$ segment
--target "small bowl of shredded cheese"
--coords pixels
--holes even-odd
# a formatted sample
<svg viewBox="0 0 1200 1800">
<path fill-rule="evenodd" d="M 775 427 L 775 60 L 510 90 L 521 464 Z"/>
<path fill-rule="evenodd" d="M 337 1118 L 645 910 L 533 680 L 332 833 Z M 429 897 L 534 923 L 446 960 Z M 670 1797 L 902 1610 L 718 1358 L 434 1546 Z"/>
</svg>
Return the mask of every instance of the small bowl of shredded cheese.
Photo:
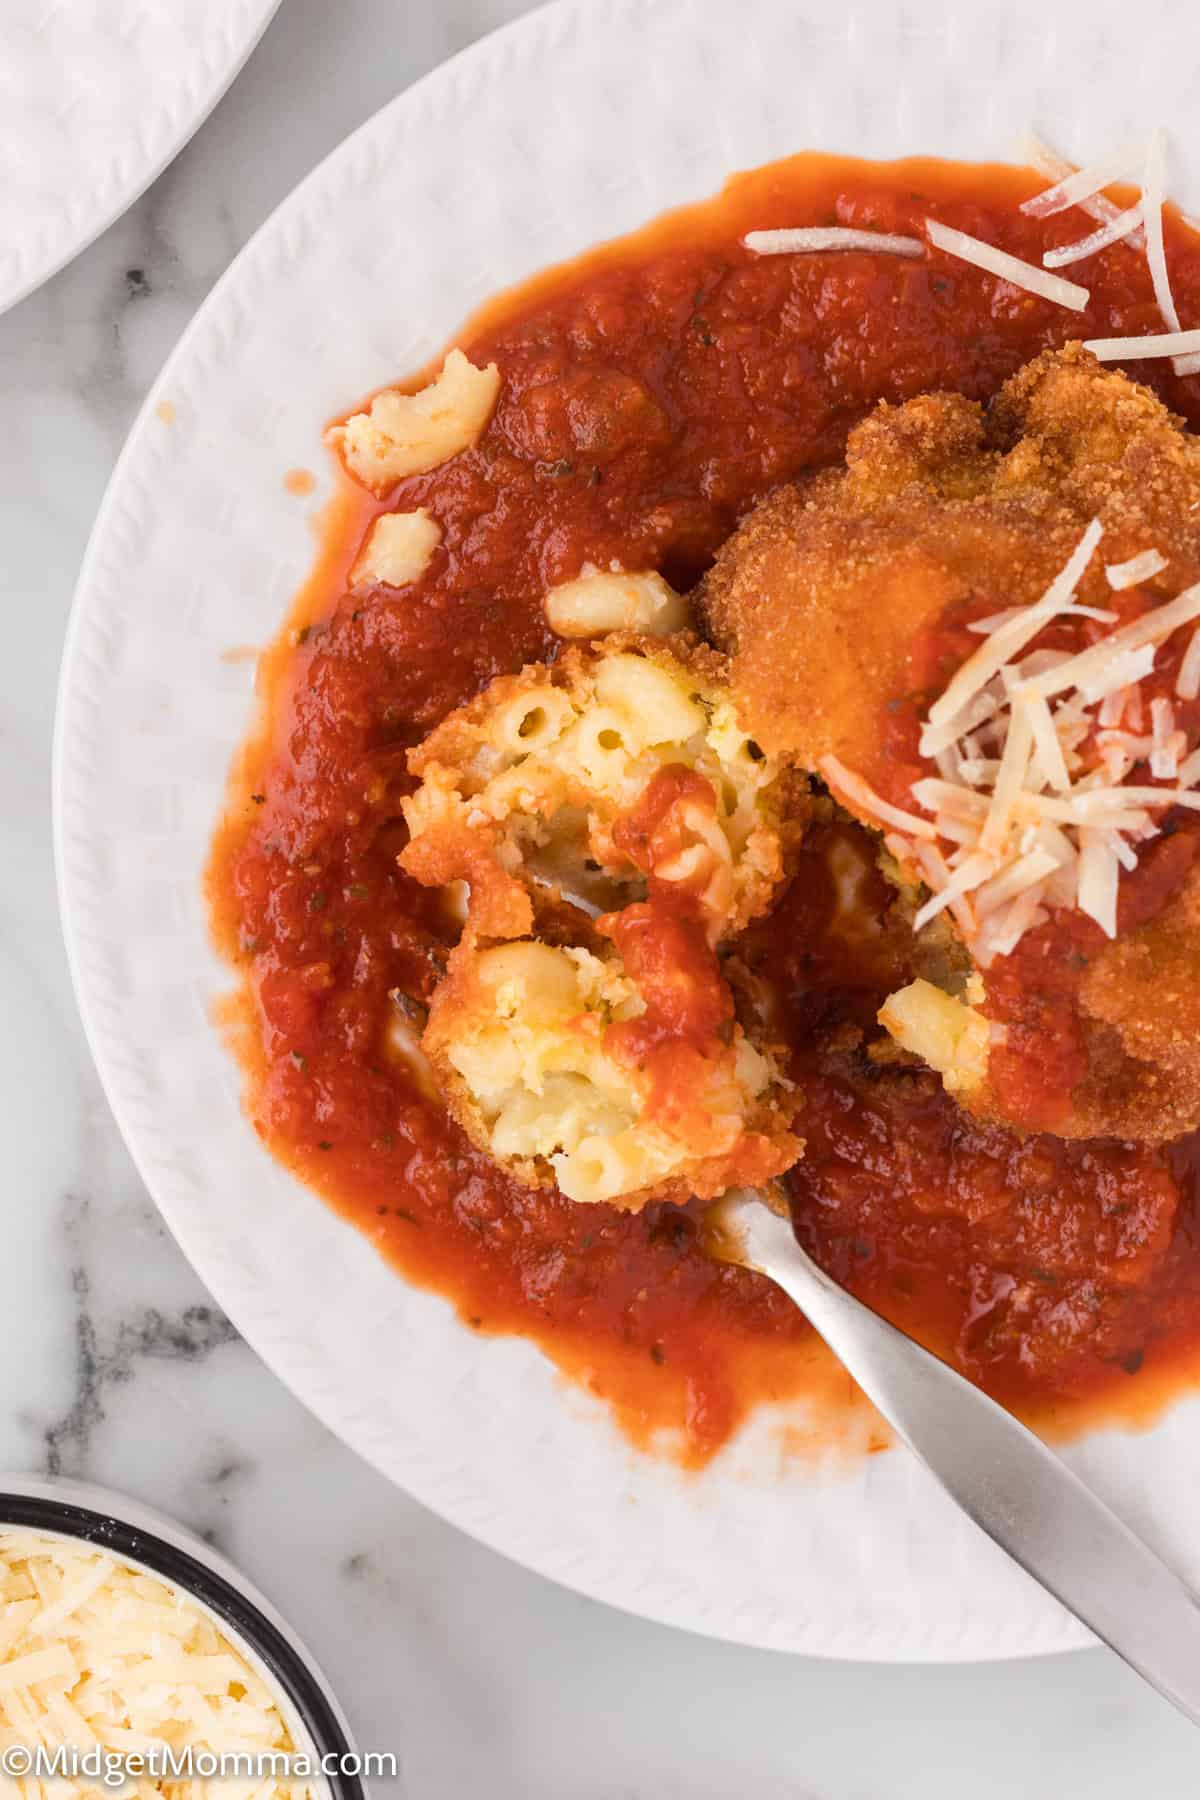
<svg viewBox="0 0 1200 1800">
<path fill-rule="evenodd" d="M 88 1485 L 0 1477 L 0 1793 L 33 1800 L 122 1793 L 182 1800 L 219 1793 L 223 1800 L 362 1800 L 361 1764 L 338 1704 L 310 1654 L 266 1599 L 206 1543 L 138 1505 Z"/>
</svg>

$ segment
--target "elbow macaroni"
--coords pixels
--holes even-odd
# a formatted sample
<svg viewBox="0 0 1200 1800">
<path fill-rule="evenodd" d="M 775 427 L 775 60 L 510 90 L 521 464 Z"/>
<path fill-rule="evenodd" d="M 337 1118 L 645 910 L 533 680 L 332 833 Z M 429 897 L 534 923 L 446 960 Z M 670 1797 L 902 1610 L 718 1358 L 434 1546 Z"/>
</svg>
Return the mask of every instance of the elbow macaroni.
<svg viewBox="0 0 1200 1800">
<path fill-rule="evenodd" d="M 650 879 L 697 898 L 714 943 L 732 934 L 767 906 L 783 874 L 788 778 L 740 729 L 718 656 L 687 644 L 621 636 L 593 649 L 571 648 L 552 670 L 539 665 L 495 682 L 478 700 L 448 717 L 409 760 L 421 786 L 403 804 L 411 840 L 401 859 L 408 872 L 432 886 L 461 877 L 472 885 L 472 922 L 486 936 L 518 936 L 530 931 L 534 891 L 557 884 L 568 900 L 601 889 L 603 911 L 641 897 Z M 669 770 L 689 777 L 650 828 L 639 813 Z"/>
<path fill-rule="evenodd" d="M 688 622 L 688 603 L 655 572 L 629 573 L 616 569 L 603 571 L 586 562 L 579 576 L 550 590 L 545 596 L 544 607 L 548 624 L 559 636 L 570 639 L 595 638 L 618 630 L 663 637 L 684 629 Z"/>
<path fill-rule="evenodd" d="M 351 570 L 350 583 L 353 589 L 379 583 L 398 588 L 414 583 L 423 575 L 442 538 L 441 528 L 423 507 L 414 511 L 383 515 L 374 521 L 365 543 Z"/>
<path fill-rule="evenodd" d="M 990 1028 L 987 1018 L 965 1001 L 958 999 L 920 977 L 891 995 L 879 1013 L 879 1020 L 899 1047 L 917 1056 L 940 1075 L 948 1093 L 964 1096 L 979 1088 L 985 1079 L 990 1045 Z"/>
<path fill-rule="evenodd" d="M 327 442 L 340 451 L 350 472 L 367 487 L 380 494 L 405 477 L 427 472 L 476 443 L 491 418 L 500 388 L 499 368 L 494 364 L 479 369 L 457 348 L 450 350 L 436 379 L 413 395 L 389 389 L 377 395 L 366 412 L 357 413 L 327 433 Z"/>
<path fill-rule="evenodd" d="M 652 1198 L 712 1197 L 742 1179 L 768 1180 L 793 1162 L 801 1147 L 787 1132 L 777 1102 L 781 1084 L 770 1054 L 751 1045 L 740 1026 L 734 1026 L 729 1043 L 715 1042 L 704 1062 L 705 1083 L 699 1092 L 690 1083 L 686 1106 L 663 1107 L 657 1083 L 642 1061 L 626 1052 L 613 1028 L 641 1017 L 646 1004 L 617 956 L 523 940 L 480 949 L 469 935 L 452 955 L 450 969 L 434 1000 L 424 1042 L 453 1111 L 472 1139 L 527 1184 L 555 1181 L 567 1199 L 638 1208 Z"/>
</svg>

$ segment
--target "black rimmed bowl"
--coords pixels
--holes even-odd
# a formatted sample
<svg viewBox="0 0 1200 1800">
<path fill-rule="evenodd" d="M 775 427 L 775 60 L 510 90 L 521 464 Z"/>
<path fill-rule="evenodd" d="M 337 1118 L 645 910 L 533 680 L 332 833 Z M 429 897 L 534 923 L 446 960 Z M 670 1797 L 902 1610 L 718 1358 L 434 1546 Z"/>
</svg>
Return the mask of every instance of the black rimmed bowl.
<svg viewBox="0 0 1200 1800">
<path fill-rule="evenodd" d="M 313 1655 L 274 1607 L 233 1564 L 193 1533 L 155 1511 L 114 1492 L 86 1482 L 0 1475 L 0 1529 L 13 1527 L 85 1542 L 153 1575 L 186 1594 L 204 1608 L 275 1693 L 296 1749 L 328 1772 L 312 1777 L 312 1791 L 334 1800 L 366 1800 L 367 1788 L 360 1771 L 361 1761 L 342 1710 Z"/>
</svg>

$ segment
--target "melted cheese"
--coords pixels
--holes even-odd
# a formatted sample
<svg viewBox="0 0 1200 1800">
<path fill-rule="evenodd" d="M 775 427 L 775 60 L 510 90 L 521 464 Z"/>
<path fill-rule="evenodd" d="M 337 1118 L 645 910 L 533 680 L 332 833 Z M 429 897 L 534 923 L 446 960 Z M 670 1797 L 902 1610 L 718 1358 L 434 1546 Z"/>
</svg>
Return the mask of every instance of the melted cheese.
<svg viewBox="0 0 1200 1800">
<path fill-rule="evenodd" d="M 948 1092 L 969 1092 L 979 1085 L 986 1072 L 990 1038 L 988 1020 L 973 1007 L 920 978 L 890 996 L 877 1016 L 895 1042 L 941 1074 Z"/>
</svg>

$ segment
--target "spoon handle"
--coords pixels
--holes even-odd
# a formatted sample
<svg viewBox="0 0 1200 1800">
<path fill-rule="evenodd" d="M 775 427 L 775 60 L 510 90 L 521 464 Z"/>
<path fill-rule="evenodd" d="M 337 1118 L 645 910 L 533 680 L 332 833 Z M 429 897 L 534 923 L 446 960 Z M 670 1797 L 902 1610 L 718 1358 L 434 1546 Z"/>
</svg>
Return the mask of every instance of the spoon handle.
<svg viewBox="0 0 1200 1800">
<path fill-rule="evenodd" d="M 749 1196 L 728 1202 L 721 1224 L 741 1262 L 768 1276 L 796 1303 L 878 1409 L 952 1498 L 992 1539 L 1184 1714 L 1200 1724 L 1200 1599 L 1036 1436 L 968 1381 L 842 1290 L 800 1249 L 788 1222 Z"/>
</svg>

